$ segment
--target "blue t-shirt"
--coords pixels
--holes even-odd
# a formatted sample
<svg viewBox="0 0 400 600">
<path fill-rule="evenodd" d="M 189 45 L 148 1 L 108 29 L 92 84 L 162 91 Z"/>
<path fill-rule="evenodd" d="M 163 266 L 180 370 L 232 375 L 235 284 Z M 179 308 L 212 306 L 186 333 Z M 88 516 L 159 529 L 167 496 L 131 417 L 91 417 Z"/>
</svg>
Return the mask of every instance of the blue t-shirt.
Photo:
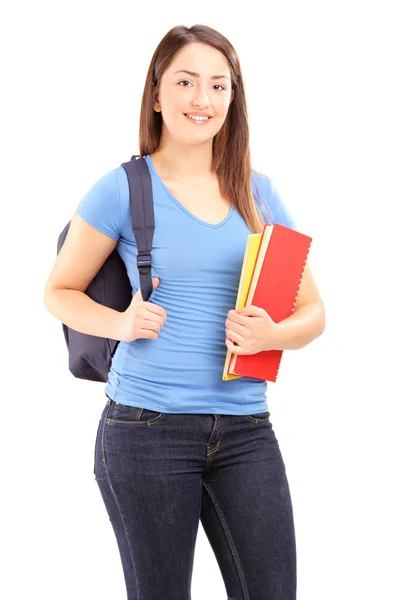
<svg viewBox="0 0 400 600">
<path fill-rule="evenodd" d="M 132 342 L 120 342 L 114 355 L 104 392 L 116 402 L 166 413 L 198 413 L 244 415 L 268 411 L 266 396 L 267 382 L 245 377 L 224 381 L 222 376 L 227 348 L 225 344 L 225 320 L 230 309 L 235 309 L 238 288 L 246 241 L 251 232 L 244 220 L 233 207 L 219 224 L 210 224 L 196 217 L 173 196 L 156 171 L 150 155 L 144 155 L 151 174 L 154 208 L 155 227 L 152 254 L 152 277 L 159 277 L 161 281 L 148 300 L 165 308 L 168 317 L 156 340 L 140 338 Z M 125 264 L 134 295 L 139 288 L 139 275 L 136 264 L 137 250 L 131 222 L 128 179 L 124 168 L 120 166 L 110 171 L 97 181 L 80 202 L 76 211 L 84 220 L 98 230 L 118 241 L 117 250 Z M 271 220 L 296 230 L 296 223 L 280 197 L 273 180 L 252 170 L 252 184 L 253 194 L 263 216 L 269 214 Z"/>
</svg>

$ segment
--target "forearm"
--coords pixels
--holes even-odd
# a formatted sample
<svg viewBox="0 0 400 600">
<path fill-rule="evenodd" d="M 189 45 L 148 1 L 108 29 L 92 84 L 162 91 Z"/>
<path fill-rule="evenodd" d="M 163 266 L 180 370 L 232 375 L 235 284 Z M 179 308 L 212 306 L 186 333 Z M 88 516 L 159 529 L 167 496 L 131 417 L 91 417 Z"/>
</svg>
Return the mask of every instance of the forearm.
<svg viewBox="0 0 400 600">
<path fill-rule="evenodd" d="M 54 316 L 69 327 L 79 332 L 95 336 L 119 340 L 118 335 L 117 319 L 120 312 L 100 304 L 91 299 L 87 294 L 78 290 L 64 289 L 56 289 L 45 294 L 43 301 L 48 311 Z"/>
<path fill-rule="evenodd" d="M 325 315 L 324 308 L 316 304 L 307 304 L 296 310 L 288 317 L 277 324 L 276 335 L 275 349 L 284 350 L 296 350 L 302 348 L 321 335 L 325 327 Z"/>
</svg>

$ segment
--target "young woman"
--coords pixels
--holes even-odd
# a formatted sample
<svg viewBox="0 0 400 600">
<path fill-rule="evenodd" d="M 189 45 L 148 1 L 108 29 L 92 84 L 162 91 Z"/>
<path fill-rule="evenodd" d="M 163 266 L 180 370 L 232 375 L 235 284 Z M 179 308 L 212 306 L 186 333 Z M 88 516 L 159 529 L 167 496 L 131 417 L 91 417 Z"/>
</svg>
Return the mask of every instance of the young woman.
<svg viewBox="0 0 400 600">
<path fill-rule="evenodd" d="M 223 382 L 222 375 L 226 350 L 249 355 L 265 349 L 294 349 L 303 347 L 324 331 L 324 306 L 307 264 L 305 268 L 294 314 L 277 324 L 259 307 L 248 308 L 241 314 L 234 310 L 244 250 L 248 234 L 261 231 L 265 222 L 276 222 L 295 229 L 295 223 L 271 179 L 251 169 L 247 109 L 238 54 L 226 38 L 208 26 L 174 27 L 161 41 L 152 58 L 144 88 L 140 120 L 140 156 L 144 158 L 151 174 L 155 216 L 153 248 L 153 294 L 147 303 L 141 297 L 136 260 L 137 252 L 131 225 L 127 176 L 122 166 L 111 170 L 97 181 L 78 206 L 66 240 L 49 277 L 44 300 L 49 311 L 73 329 L 90 334 L 120 340 L 105 389 L 107 399 L 99 425 L 95 447 L 95 476 L 118 542 L 129 600 L 189 600 L 196 537 L 200 519 L 219 564 L 229 600 L 294 600 L 296 596 L 296 546 L 291 497 L 283 461 L 266 402 L 267 382 L 244 377 Z M 96 303 L 83 293 L 115 246 L 125 263 L 134 291 L 131 305 L 123 314 Z"/>
</svg>

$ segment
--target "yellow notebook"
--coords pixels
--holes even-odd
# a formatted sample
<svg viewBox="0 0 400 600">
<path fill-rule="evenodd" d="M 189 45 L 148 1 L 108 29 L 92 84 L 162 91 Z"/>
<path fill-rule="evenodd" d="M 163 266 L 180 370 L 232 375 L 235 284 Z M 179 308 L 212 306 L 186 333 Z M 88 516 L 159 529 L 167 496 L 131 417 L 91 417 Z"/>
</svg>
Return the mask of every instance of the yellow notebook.
<svg viewBox="0 0 400 600">
<path fill-rule="evenodd" d="M 256 234 L 250 234 L 247 239 L 244 255 L 236 302 L 235 310 L 237 310 L 244 307 L 250 285 L 263 233 L 258 233 Z M 243 376 L 241 375 L 232 375 L 228 373 L 230 362 L 231 362 L 232 352 L 227 349 L 227 350 L 222 379 L 227 380 L 235 379 Z"/>
</svg>

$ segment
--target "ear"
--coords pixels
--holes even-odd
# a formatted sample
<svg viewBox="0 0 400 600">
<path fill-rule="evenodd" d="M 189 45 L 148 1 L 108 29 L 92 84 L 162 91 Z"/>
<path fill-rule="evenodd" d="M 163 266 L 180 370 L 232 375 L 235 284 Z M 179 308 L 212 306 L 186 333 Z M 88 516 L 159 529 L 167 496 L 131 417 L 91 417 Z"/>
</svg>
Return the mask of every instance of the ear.
<svg viewBox="0 0 400 600">
<path fill-rule="evenodd" d="M 152 94 L 153 105 L 153 109 L 157 112 L 161 112 L 161 108 L 159 100 L 159 93 L 158 88 L 154 88 Z"/>
</svg>

